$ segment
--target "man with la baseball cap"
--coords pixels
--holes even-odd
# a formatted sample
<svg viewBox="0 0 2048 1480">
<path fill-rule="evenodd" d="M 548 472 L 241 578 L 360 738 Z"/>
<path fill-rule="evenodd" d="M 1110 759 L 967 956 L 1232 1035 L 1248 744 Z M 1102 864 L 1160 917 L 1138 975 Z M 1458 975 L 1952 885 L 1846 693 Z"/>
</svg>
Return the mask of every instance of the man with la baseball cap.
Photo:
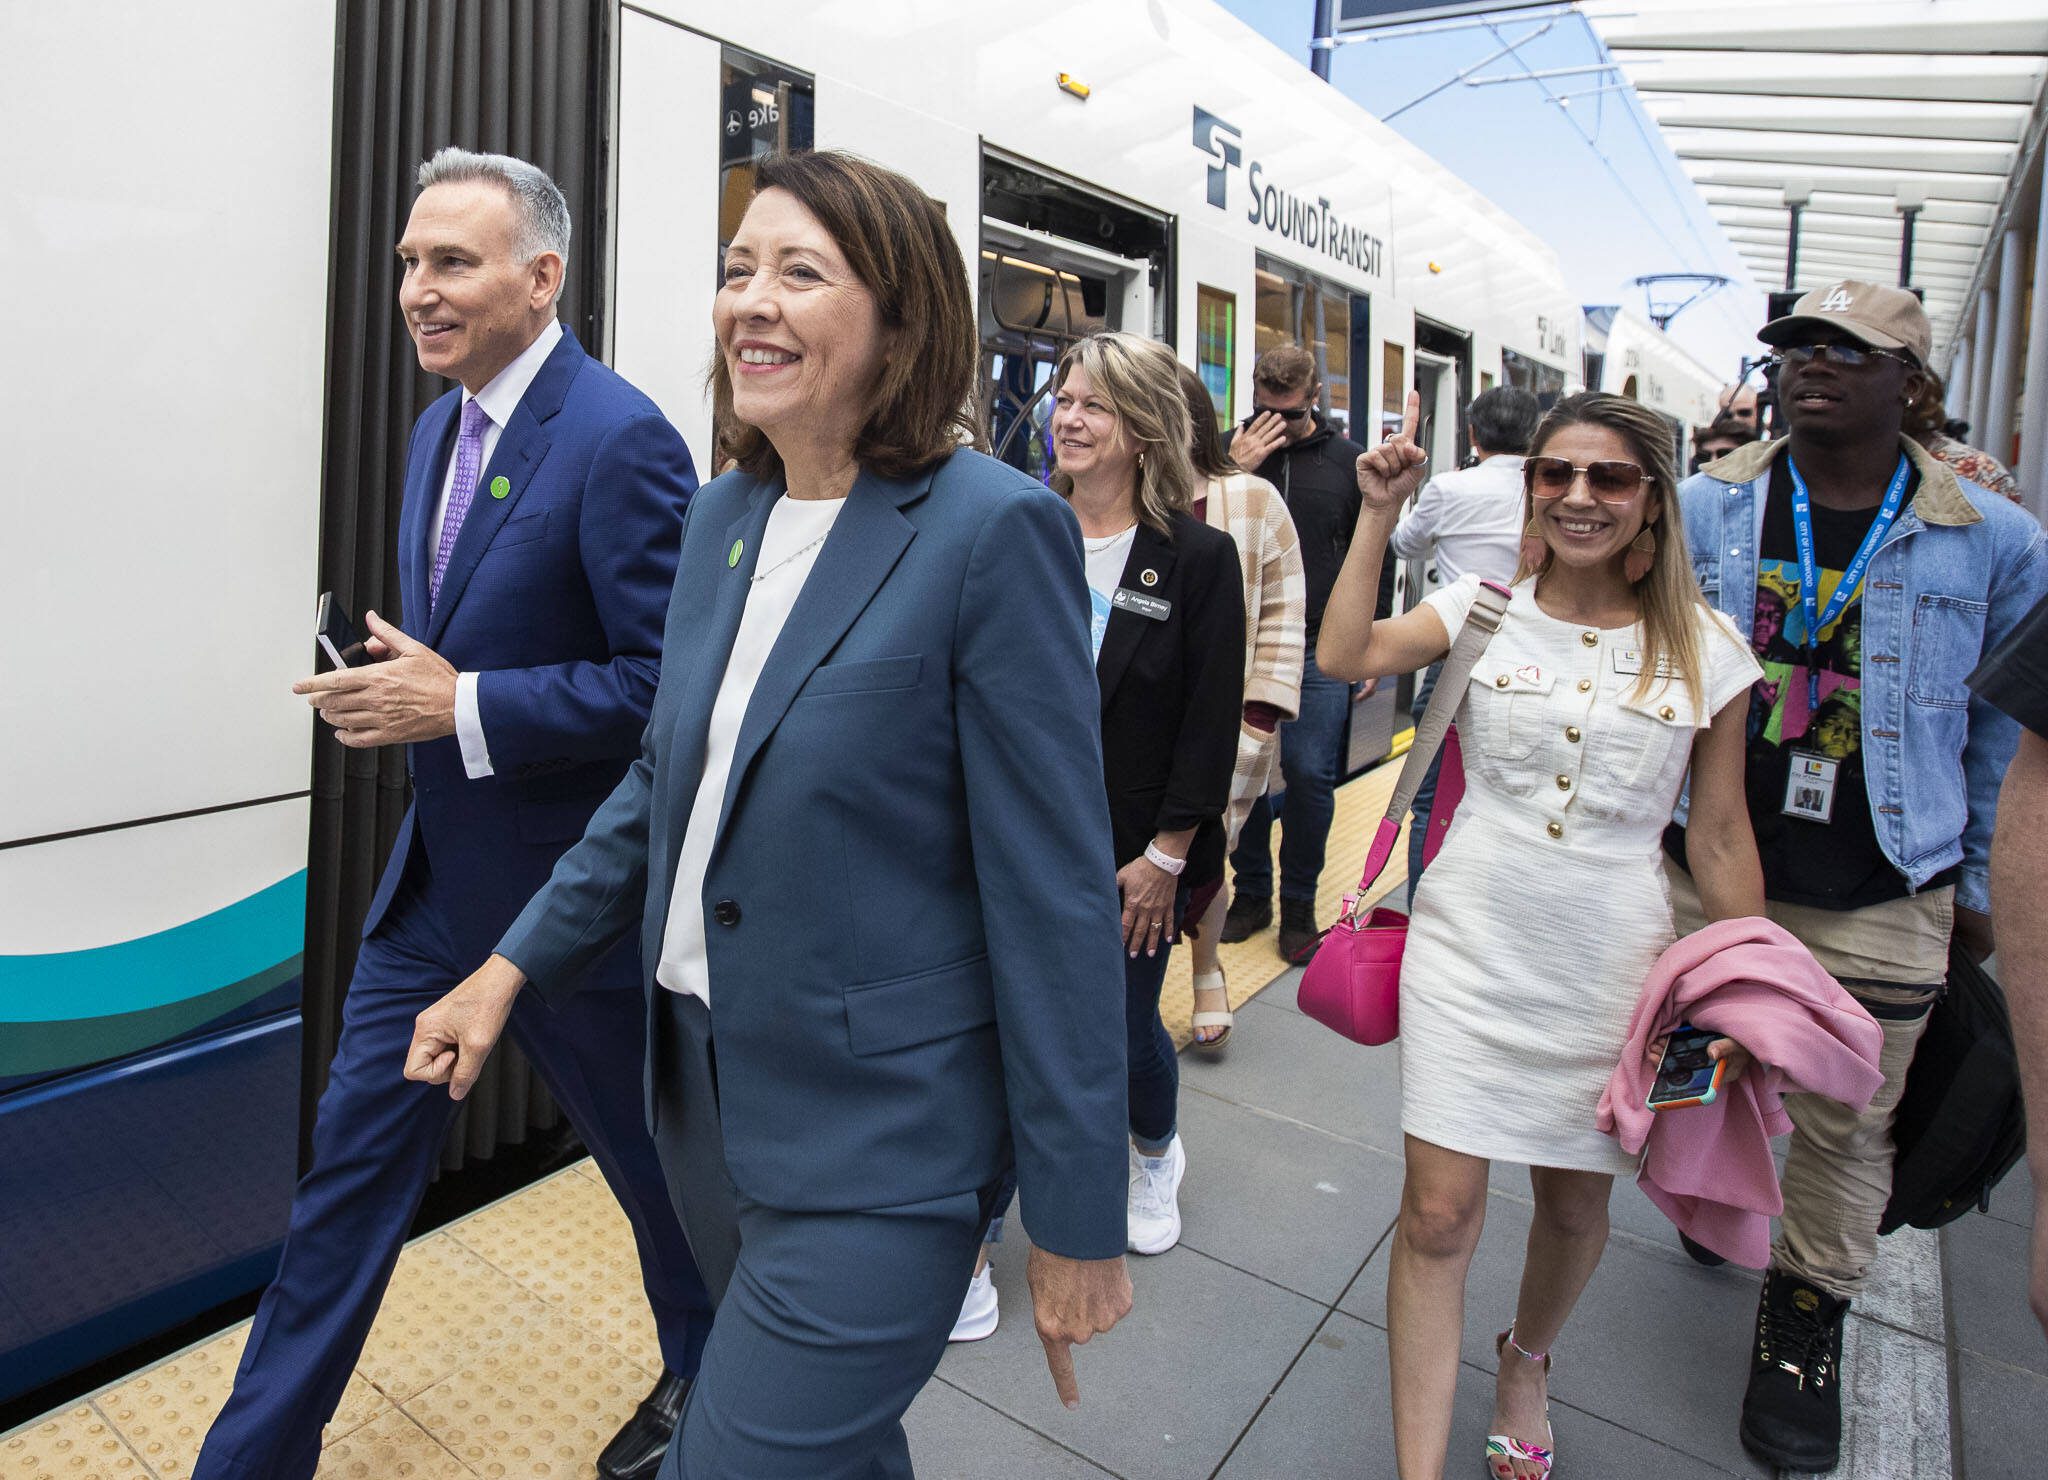
<svg viewBox="0 0 2048 1480">
<path fill-rule="evenodd" d="M 1837 331 L 1865 348 L 1907 352 L 1915 367 L 1926 367 L 1931 356 L 1931 327 L 1918 297 L 1907 289 L 1845 279 L 1805 294 L 1795 304 L 1790 314 L 1767 323 L 1757 337 L 1772 347 L 1810 342 L 1811 337 Z"/>
<path fill-rule="evenodd" d="M 2017 724 L 1970 693 L 1965 678 L 2048 590 L 2048 542 L 2031 516 L 1941 464 L 1901 430 L 1931 354 L 1931 328 L 1915 296 L 1897 288 L 1844 280 L 1808 293 L 1758 336 L 1775 349 L 1776 389 L 1789 437 L 1739 448 L 1681 485 L 1682 516 L 1705 598 L 1749 633 L 1765 674 L 1751 696 L 1747 769 L 1749 807 L 1772 918 L 1802 940 L 1882 1027 L 1884 1086 L 1861 1112 L 1811 1094 L 1786 1098 L 1794 1128 L 1782 1182 L 1784 1209 L 1761 1299 L 1740 1434 L 1754 1455 L 1790 1470 L 1832 1470 L 1840 1455 L 1839 1373 L 1843 1320 L 1866 1280 L 1892 1181 L 1891 1123 L 1927 1014 L 1945 979 L 1950 943 L 1980 956 L 1991 951 L 1989 851 L 2000 779 L 2018 743 Z M 1706 923 L 1688 870 L 1684 803 L 1666 839 L 1674 915 L 1681 934 Z"/>
</svg>

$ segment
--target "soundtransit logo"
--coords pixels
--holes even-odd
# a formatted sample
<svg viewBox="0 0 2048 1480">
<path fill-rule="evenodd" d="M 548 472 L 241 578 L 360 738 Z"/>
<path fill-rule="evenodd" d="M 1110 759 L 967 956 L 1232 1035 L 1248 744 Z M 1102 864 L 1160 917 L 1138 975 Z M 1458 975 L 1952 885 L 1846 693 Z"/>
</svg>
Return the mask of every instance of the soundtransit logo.
<svg viewBox="0 0 2048 1480">
<path fill-rule="evenodd" d="M 1235 126 L 1197 105 L 1193 109 L 1193 145 L 1212 161 L 1207 170 L 1207 202 L 1215 208 L 1226 209 L 1229 168 L 1242 163 L 1242 134 Z"/>
<path fill-rule="evenodd" d="M 1245 219 L 1287 241 L 1305 247 L 1371 276 L 1382 274 L 1384 244 L 1377 235 L 1338 216 L 1327 197 L 1298 195 L 1272 182 L 1260 160 L 1246 160 L 1242 130 L 1195 104 L 1192 117 L 1192 144 L 1207 160 L 1206 199 L 1212 207 L 1227 211 L 1230 169 L 1243 166 L 1251 196 Z"/>
</svg>

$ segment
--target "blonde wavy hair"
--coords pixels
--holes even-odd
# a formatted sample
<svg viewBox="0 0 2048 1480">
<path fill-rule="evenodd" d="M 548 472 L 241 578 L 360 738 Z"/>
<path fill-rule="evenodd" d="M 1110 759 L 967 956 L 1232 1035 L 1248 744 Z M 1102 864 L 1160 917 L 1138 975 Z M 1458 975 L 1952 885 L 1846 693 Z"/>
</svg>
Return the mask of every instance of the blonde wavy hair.
<svg viewBox="0 0 2048 1480">
<path fill-rule="evenodd" d="M 1650 571 L 1636 588 L 1643 631 L 1643 661 L 1634 692 L 1638 699 L 1649 696 L 1665 663 L 1704 704 L 1703 662 L 1696 612 L 1704 601 L 1694 575 L 1677 496 L 1678 480 L 1671 428 L 1662 416 L 1632 399 L 1601 393 L 1584 393 L 1560 399 L 1536 427 L 1529 456 L 1543 456 L 1545 446 L 1561 431 L 1575 425 L 1599 426 L 1620 435 L 1643 472 L 1656 508 L 1646 525 L 1658 544 Z M 1524 559 L 1515 573 L 1516 584 L 1541 573 Z M 1534 502 L 1525 480 L 1524 525 L 1534 519 Z"/>
<path fill-rule="evenodd" d="M 1190 509 L 1196 478 L 1190 454 L 1191 426 L 1180 380 L 1180 362 L 1168 347 L 1128 332 L 1100 332 L 1077 341 L 1061 357 L 1054 382 L 1055 391 L 1077 365 L 1086 373 L 1096 394 L 1109 405 L 1119 424 L 1119 434 L 1134 444 L 1139 458 L 1133 502 L 1135 516 L 1162 533 L 1170 533 L 1171 515 Z M 1064 473 L 1055 472 L 1050 485 L 1064 497 L 1071 497 L 1074 481 Z"/>
</svg>

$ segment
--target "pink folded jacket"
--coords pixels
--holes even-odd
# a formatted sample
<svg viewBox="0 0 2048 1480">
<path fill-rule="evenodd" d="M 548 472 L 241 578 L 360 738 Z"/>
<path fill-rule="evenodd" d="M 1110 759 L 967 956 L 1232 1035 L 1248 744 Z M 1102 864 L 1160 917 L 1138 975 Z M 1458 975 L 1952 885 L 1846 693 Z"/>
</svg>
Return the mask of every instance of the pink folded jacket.
<svg viewBox="0 0 2048 1480">
<path fill-rule="evenodd" d="M 1821 1094 L 1861 1111 L 1880 1088 L 1881 1028 L 1793 935 L 1765 918 L 1719 921 L 1675 943 L 1658 959 L 1634 1011 L 1623 1055 L 1598 1104 L 1597 1125 L 1631 1153 L 1644 1153 L 1637 1178 L 1644 1191 L 1687 1237 L 1732 1261 L 1757 1269 L 1769 1262 L 1769 1220 L 1783 1209 L 1770 1138 L 1790 1131 L 1781 1096 L 1798 1090 Z M 1645 1104 L 1658 1066 L 1650 1046 L 1685 1022 L 1735 1039 L 1755 1057 L 1755 1067 L 1711 1104 L 1653 1113 Z"/>
</svg>

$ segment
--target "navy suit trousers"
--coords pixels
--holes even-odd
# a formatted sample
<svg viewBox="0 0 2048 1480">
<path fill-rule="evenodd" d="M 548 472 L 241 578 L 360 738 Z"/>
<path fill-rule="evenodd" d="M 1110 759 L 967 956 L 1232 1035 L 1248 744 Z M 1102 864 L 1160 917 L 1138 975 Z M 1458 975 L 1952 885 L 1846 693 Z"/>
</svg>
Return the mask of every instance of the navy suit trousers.
<svg viewBox="0 0 2048 1480">
<path fill-rule="evenodd" d="M 194 1480 L 310 1480 L 317 1468 L 321 1435 L 355 1366 L 457 1107 L 443 1087 L 411 1083 L 401 1074 L 417 1016 L 481 963 L 457 960 L 440 921 L 422 852 L 414 853 L 392 905 L 360 953 L 326 1090 L 318 1107 L 311 1167 L 297 1187 L 278 1273 L 262 1298 L 229 1400 L 209 1432 Z M 509 1029 L 587 1144 L 634 1229 L 643 1277 L 666 1365 L 694 1377 L 711 1324 L 711 1304 L 671 1204 L 644 1117 L 645 1000 L 637 989 L 591 989 L 555 1010 L 529 990 L 518 998 Z"/>
</svg>

